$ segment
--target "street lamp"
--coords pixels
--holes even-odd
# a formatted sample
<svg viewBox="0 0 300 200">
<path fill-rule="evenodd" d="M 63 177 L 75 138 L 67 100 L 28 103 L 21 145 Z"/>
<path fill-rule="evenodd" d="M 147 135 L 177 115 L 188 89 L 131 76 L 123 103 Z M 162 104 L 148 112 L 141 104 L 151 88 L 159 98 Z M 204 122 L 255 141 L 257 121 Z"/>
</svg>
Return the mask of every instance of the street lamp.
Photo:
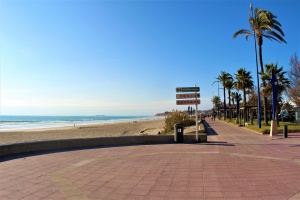
<svg viewBox="0 0 300 200">
<path fill-rule="evenodd" d="M 260 93 L 259 80 L 258 63 L 257 58 L 257 54 L 256 37 L 255 26 L 254 22 L 255 24 L 255 19 L 253 19 L 253 10 L 251 2 L 250 4 L 250 8 L 252 16 L 253 22 L 252 28 L 254 33 L 254 37 L 255 49 L 256 63 L 257 79 L 258 96 L 258 118 L 257 116 L 258 120 L 258 128 L 261 128 L 261 112 L 260 97 Z"/>
<path fill-rule="evenodd" d="M 219 85 L 220 81 L 214 81 L 212 85 L 214 85 L 215 82 L 218 82 L 218 96 L 219 100 L 218 105 L 218 118 L 220 121 L 220 100 L 219 89 L 223 89 L 224 88 L 219 88 Z"/>
</svg>

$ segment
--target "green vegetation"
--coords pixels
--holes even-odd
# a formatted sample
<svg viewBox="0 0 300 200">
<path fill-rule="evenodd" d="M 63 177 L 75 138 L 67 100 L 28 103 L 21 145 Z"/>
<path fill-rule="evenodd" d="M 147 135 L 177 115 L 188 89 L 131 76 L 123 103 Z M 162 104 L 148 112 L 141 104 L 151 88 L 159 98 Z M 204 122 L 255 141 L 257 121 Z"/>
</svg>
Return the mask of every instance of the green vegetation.
<svg viewBox="0 0 300 200">
<path fill-rule="evenodd" d="M 278 131 L 278 133 L 282 133 L 284 128 L 284 125 L 288 125 L 288 132 L 300 132 L 300 125 L 295 123 L 289 122 L 279 122 Z M 254 125 L 249 125 L 244 128 L 251 130 L 265 134 L 270 134 L 270 130 L 271 126 L 268 124 L 262 123 L 262 127 L 260 130 L 258 127 L 256 122 L 255 121 Z"/>
<path fill-rule="evenodd" d="M 230 83 L 231 85 L 231 86 L 229 90 L 228 90 L 230 95 L 230 89 L 232 88 L 233 84 L 233 79 L 232 75 L 224 71 L 221 71 L 221 75 L 219 75 L 216 79 L 221 83 L 223 87 L 224 103 L 225 114 L 224 115 L 224 120 L 227 116 L 225 115 L 227 114 L 226 111 L 226 99 L 225 88 L 229 87 Z M 230 98 L 229 101 L 230 103 Z"/>
<path fill-rule="evenodd" d="M 212 101 L 212 102 L 214 106 L 213 106 L 216 111 L 218 108 L 219 103 L 220 101 L 220 97 L 216 96 L 214 96 L 211 101 Z M 213 114 L 212 112 L 211 114 Z"/>
<path fill-rule="evenodd" d="M 235 77 L 236 81 L 234 82 L 234 86 L 237 91 L 242 90 L 243 94 L 243 106 L 245 106 L 247 105 L 246 98 L 246 94 L 248 94 L 250 89 L 254 88 L 253 87 L 253 83 L 252 79 L 251 72 L 246 70 L 245 68 L 240 68 L 239 70 L 238 68 L 236 75 L 235 73 Z"/>
<path fill-rule="evenodd" d="M 262 134 L 269 134 L 271 126 L 268 124 L 263 123 L 261 124 L 261 128 L 259 129 L 257 125 L 257 121 L 255 119 L 252 126 L 249 122 L 245 122 L 248 123 L 248 126 L 245 126 L 245 128 Z M 278 131 L 278 133 L 282 133 L 284 128 L 284 125 L 288 125 L 288 132 L 300 132 L 300 124 L 298 124 L 290 122 L 279 122 Z M 228 118 L 225 122 L 235 125 L 239 125 L 233 121 L 229 121 Z M 242 119 L 240 125 L 243 125 L 244 125 L 244 121 Z M 223 121 L 225 120 L 221 120 Z"/>
<path fill-rule="evenodd" d="M 174 126 L 176 123 L 180 123 L 184 125 L 185 126 L 191 126 L 196 124 L 196 120 L 189 117 L 187 112 L 184 112 L 176 110 L 177 111 L 173 111 L 167 115 L 165 119 L 165 123 L 163 132 L 166 133 L 173 133 L 174 127 Z"/>
</svg>

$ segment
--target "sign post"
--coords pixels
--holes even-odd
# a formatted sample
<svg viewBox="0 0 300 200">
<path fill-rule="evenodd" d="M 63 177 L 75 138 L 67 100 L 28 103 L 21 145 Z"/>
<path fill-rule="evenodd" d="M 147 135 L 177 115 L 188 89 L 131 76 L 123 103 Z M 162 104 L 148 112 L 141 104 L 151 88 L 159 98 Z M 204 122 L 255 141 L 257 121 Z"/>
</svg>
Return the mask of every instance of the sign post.
<svg viewBox="0 0 300 200">
<path fill-rule="evenodd" d="M 196 112 L 195 113 L 196 117 L 195 115 L 196 119 L 196 140 L 198 143 L 198 127 L 199 129 L 198 124 L 198 104 L 196 104 Z M 195 99 L 197 102 L 197 95 L 196 97 L 197 93 L 196 91 L 195 93 L 195 97 L 196 95 Z M 196 88 L 196 83 L 195 86 Z"/>
<path fill-rule="evenodd" d="M 195 113 L 196 125 L 196 140 L 198 143 L 198 104 L 200 104 L 200 93 L 196 93 L 200 91 L 200 87 L 197 87 L 195 83 L 195 87 L 178 87 L 176 88 L 176 92 L 181 94 L 178 94 L 176 94 L 176 99 L 184 99 L 182 100 L 176 100 L 176 104 L 179 105 L 189 105 L 194 104 L 196 107 Z M 183 93 L 183 92 L 193 92 L 195 93 Z"/>
</svg>

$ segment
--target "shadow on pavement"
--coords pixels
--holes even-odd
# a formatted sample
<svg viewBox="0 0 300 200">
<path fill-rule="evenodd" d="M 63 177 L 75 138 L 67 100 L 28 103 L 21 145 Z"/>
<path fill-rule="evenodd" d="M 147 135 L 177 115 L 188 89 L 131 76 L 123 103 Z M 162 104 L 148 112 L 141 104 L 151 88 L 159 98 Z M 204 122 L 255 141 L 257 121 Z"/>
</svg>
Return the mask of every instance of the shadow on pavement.
<svg viewBox="0 0 300 200">
<path fill-rule="evenodd" d="M 209 136 L 216 135 L 218 135 L 212 127 L 211 129 L 211 127 L 205 120 L 203 123 L 205 127 L 206 134 Z"/>
<path fill-rule="evenodd" d="M 293 146 L 289 146 L 292 147 L 300 147 L 300 145 L 291 145 Z"/>
<path fill-rule="evenodd" d="M 205 129 L 207 136 L 217 136 L 218 134 L 205 120 L 203 123 L 205 127 Z M 230 144 L 226 143 L 228 142 L 216 141 L 207 141 L 207 143 L 203 143 L 202 145 L 210 145 L 225 146 L 234 146 L 236 145 Z"/>
<path fill-rule="evenodd" d="M 20 153 L 18 154 L 8 155 L 0 157 L 0 163 L 3 162 L 18 159 L 26 159 L 29 157 L 39 156 L 44 155 L 56 153 L 70 152 L 73 151 L 87 150 L 108 148 L 121 147 L 136 146 L 140 146 L 140 144 L 134 144 L 132 145 L 112 145 L 102 146 L 84 147 L 76 147 L 63 149 L 49 150 L 45 150 L 30 152 Z M 159 144 L 148 144 L 151 145 L 161 145 Z"/>
<path fill-rule="evenodd" d="M 0 161 L 3 162 L 12 160 L 17 159 L 27 159 L 25 158 L 30 157 L 44 155 L 56 153 L 68 152 L 73 151 L 83 150 L 90 149 L 95 149 L 100 147 L 89 147 L 83 148 L 85 147 L 78 148 L 74 147 L 76 148 L 59 149 L 55 150 L 46 150 L 31 152 L 20 153 L 18 154 L 8 155 L 1 157 L 0 156 Z"/>
</svg>

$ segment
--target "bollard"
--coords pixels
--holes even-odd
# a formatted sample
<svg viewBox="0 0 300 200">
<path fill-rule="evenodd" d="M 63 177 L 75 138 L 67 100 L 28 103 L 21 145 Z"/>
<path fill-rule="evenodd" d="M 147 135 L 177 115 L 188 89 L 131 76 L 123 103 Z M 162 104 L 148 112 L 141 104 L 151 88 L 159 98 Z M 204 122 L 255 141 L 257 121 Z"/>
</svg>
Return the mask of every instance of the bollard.
<svg viewBox="0 0 300 200">
<path fill-rule="evenodd" d="M 288 136 L 288 127 L 287 129 L 288 125 L 284 125 L 283 134 L 284 138 L 287 138 Z"/>
</svg>

